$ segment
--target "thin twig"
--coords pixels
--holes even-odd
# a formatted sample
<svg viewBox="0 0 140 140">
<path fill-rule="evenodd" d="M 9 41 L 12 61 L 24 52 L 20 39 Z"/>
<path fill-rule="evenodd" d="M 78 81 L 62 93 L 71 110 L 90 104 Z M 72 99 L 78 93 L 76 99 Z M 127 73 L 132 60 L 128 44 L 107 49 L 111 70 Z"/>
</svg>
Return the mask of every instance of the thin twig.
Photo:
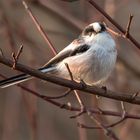
<svg viewBox="0 0 140 140">
<path fill-rule="evenodd" d="M 81 111 L 83 111 L 84 107 L 84 104 L 81 99 L 78 92 L 76 91 L 78 90 L 74 90 L 74 92 L 79 103 L 81 107 Z"/>
<path fill-rule="evenodd" d="M 103 129 L 101 127 L 93 126 L 88 126 L 84 124 L 78 122 L 78 124 L 77 122 L 78 127 L 89 129 Z M 111 128 L 116 126 L 121 123 L 125 120 L 129 118 L 122 119 L 122 118 L 118 121 L 108 125 L 103 125 L 107 128 Z"/>
<path fill-rule="evenodd" d="M 128 32 L 130 32 L 130 28 L 133 17 L 134 16 L 130 14 L 128 22 L 126 27 L 126 31 L 125 34 L 122 34 L 115 31 L 108 27 L 107 28 L 108 31 L 117 36 L 125 38 L 129 38 L 128 37 L 130 33 Z"/>
<path fill-rule="evenodd" d="M 121 101 L 122 114 L 122 118 L 125 118 L 126 114 L 126 109 L 123 101 Z"/>
<path fill-rule="evenodd" d="M 84 105 L 80 98 L 80 97 L 77 91 L 75 89 L 74 91 L 75 95 L 82 109 L 84 106 Z M 68 64 L 66 62 L 65 65 L 69 73 L 71 80 L 74 81 L 73 75 Z"/>
<path fill-rule="evenodd" d="M 78 92 L 76 91 L 78 90 L 74 90 L 75 95 L 80 105 L 80 109 L 81 108 L 79 113 L 75 114 L 77 115 L 70 116 L 71 119 L 77 118 L 78 117 L 85 113 L 85 111 L 84 113 L 85 108 L 84 104 L 81 99 Z"/>
<path fill-rule="evenodd" d="M 90 112 L 88 112 L 88 116 L 101 128 L 104 132 L 105 135 L 109 137 L 113 140 L 119 140 L 119 139 L 115 134 L 113 131 L 108 128 L 103 124 Z"/>
<path fill-rule="evenodd" d="M 127 114 L 124 103 L 125 102 L 121 101 L 122 115 L 121 119 L 118 121 L 107 126 L 105 127 L 113 127 L 121 123 L 125 120 L 127 119 L 126 113 Z"/>
<path fill-rule="evenodd" d="M 72 81 L 74 81 L 72 72 L 71 71 L 68 64 L 66 62 L 65 65 L 68 71 L 70 77 Z"/>
<path fill-rule="evenodd" d="M 121 123 L 125 120 L 127 119 L 125 105 L 124 107 L 124 102 L 121 101 L 122 113 L 122 117 L 121 117 L 119 121 L 118 119 L 118 121 L 113 123 L 109 125 L 104 125 L 105 128 L 110 128 L 115 126 Z M 103 129 L 101 127 L 89 126 L 86 125 L 78 122 L 78 127 L 89 129 Z M 100 109 L 99 110 L 102 114 L 102 110 Z"/>
<path fill-rule="evenodd" d="M 75 115 L 70 117 L 71 118 L 75 118 L 83 114 L 83 109 L 85 108 L 83 103 L 80 97 L 78 92 L 75 90 L 74 91 L 75 95 L 80 105 L 81 109 L 80 113 L 79 113 Z M 68 64 L 66 62 L 65 65 L 69 73 L 71 80 L 74 81 L 73 75 Z"/>
<path fill-rule="evenodd" d="M 56 49 L 54 47 L 49 38 L 45 32 L 42 27 L 39 23 L 36 17 L 33 15 L 32 11 L 24 0 L 22 2 L 26 10 L 33 21 L 37 28 L 39 32 L 45 40 L 46 42 L 49 46 L 49 47 L 52 51 L 55 56 L 57 53 Z"/>
<path fill-rule="evenodd" d="M 58 99 L 63 98 L 70 94 L 70 92 L 73 90 L 69 89 L 66 91 L 65 91 L 63 95 L 56 96 L 52 97 L 49 96 L 49 97 L 45 95 L 42 95 L 42 98 L 46 99 L 44 98 L 51 99 Z"/>
<path fill-rule="evenodd" d="M 108 125 L 104 125 L 104 127 L 109 128 L 114 127 L 121 123 L 125 120 L 127 119 L 127 115 L 126 110 L 124 104 L 125 103 L 121 101 L 122 114 L 120 120 L 117 121 L 113 123 Z M 78 127 L 89 129 L 103 129 L 101 127 L 89 126 L 86 125 L 78 122 Z M 102 115 L 102 109 L 99 109 L 99 110 Z"/>
<path fill-rule="evenodd" d="M 122 28 L 119 24 L 106 13 L 94 0 L 87 0 L 90 4 L 96 8 L 109 22 L 111 22 L 124 36 L 126 32 L 126 30 Z M 127 36 L 127 39 L 131 42 L 139 49 L 140 49 L 140 45 L 129 33 L 129 36 Z"/>
<path fill-rule="evenodd" d="M 107 26 L 107 30 L 111 33 L 115 35 L 120 37 L 124 37 L 124 35 L 115 31 L 112 29 L 108 27 Z"/>
<path fill-rule="evenodd" d="M 131 23 L 133 18 L 133 16 L 134 15 L 130 14 L 128 23 L 126 29 L 125 37 L 128 38 L 130 30 Z"/>
<path fill-rule="evenodd" d="M 84 106 L 84 105 L 80 98 L 80 97 L 77 91 L 75 89 L 74 91 L 75 95 L 82 109 Z M 73 75 L 68 64 L 66 62 L 65 65 L 69 73 L 71 80 L 74 81 Z"/>
<path fill-rule="evenodd" d="M 132 100 L 136 100 L 135 99 L 139 94 L 140 92 L 137 92 L 132 95 Z"/>
<path fill-rule="evenodd" d="M 17 54 L 16 55 L 13 51 L 12 56 L 13 60 L 14 64 L 13 62 L 13 67 L 11 68 L 15 69 L 17 63 L 21 54 L 23 49 L 23 45 L 22 44 L 18 50 Z"/>
</svg>

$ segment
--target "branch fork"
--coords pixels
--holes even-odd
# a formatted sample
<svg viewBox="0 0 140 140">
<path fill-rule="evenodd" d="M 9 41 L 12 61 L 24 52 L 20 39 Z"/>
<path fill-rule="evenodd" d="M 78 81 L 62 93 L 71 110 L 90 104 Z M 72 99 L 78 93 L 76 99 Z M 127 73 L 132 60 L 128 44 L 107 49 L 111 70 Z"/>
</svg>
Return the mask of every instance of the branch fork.
<svg viewBox="0 0 140 140">
<path fill-rule="evenodd" d="M 12 55 L 13 61 L 14 62 L 12 68 L 15 69 L 16 69 L 16 65 L 21 54 L 23 49 L 23 45 L 21 45 L 16 55 L 13 51 Z"/>
</svg>

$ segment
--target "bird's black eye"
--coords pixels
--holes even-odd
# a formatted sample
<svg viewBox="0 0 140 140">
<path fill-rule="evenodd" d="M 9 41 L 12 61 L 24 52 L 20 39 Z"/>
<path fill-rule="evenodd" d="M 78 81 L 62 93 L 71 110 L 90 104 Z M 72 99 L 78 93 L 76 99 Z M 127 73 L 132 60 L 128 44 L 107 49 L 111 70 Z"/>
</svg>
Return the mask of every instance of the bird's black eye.
<svg viewBox="0 0 140 140">
<path fill-rule="evenodd" d="M 83 35 L 87 36 L 85 35 L 87 35 L 91 36 L 93 32 L 94 34 L 95 32 L 92 26 L 88 26 L 88 28 L 87 26 L 83 32 Z"/>
<path fill-rule="evenodd" d="M 100 32 L 106 31 L 106 29 L 105 24 L 101 23 L 100 24 L 101 28 Z"/>
</svg>

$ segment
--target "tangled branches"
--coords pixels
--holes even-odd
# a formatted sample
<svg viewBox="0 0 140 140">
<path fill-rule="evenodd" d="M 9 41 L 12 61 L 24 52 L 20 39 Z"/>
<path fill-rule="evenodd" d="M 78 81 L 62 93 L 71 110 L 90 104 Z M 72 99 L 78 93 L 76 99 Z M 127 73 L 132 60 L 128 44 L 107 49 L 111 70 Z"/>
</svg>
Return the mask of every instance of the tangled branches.
<svg viewBox="0 0 140 140">
<path fill-rule="evenodd" d="M 18 85 L 18 86 L 32 94 L 44 100 L 53 104 L 54 105 L 67 110 L 80 112 L 80 113 L 81 114 L 76 116 L 77 117 L 84 114 L 88 114 L 89 118 L 94 121 L 95 121 L 98 126 L 99 127 L 89 126 L 88 126 L 79 122 L 78 121 L 78 126 L 82 128 L 91 129 L 102 129 L 105 133 L 108 136 L 115 140 L 119 139 L 110 128 L 115 126 L 119 124 L 125 120 L 129 118 L 138 119 L 140 119 L 140 117 L 137 113 L 136 115 L 127 113 L 127 112 L 124 106 L 122 105 L 122 113 L 113 111 L 108 111 L 100 109 L 92 109 L 84 107 L 81 113 L 81 109 L 82 108 L 78 108 L 71 106 L 73 105 L 66 104 L 62 104 L 58 102 L 57 102 L 53 99 L 63 98 L 65 97 L 74 90 L 79 90 L 84 91 L 85 94 L 92 94 L 120 101 L 123 104 L 126 102 L 133 104 L 140 104 L 140 97 L 138 97 L 139 92 L 132 94 L 116 92 L 111 91 L 106 88 L 101 88 L 94 86 L 89 86 L 84 83 L 83 85 L 82 80 L 80 83 L 74 82 L 72 76 L 71 77 L 71 80 L 68 80 L 56 77 L 52 75 L 47 75 L 41 72 L 26 66 L 19 63 L 18 64 L 18 59 L 22 51 L 22 48 L 20 48 L 17 54 L 18 55 L 13 54 L 13 61 L 8 59 L 2 55 L 0 55 L 0 62 L 6 65 L 22 72 L 43 80 L 48 81 L 54 83 L 58 85 L 64 86 L 69 88 L 65 93 L 59 96 L 55 97 L 50 97 L 42 95 L 24 86 L 20 85 Z M 133 16 L 130 16 L 127 26 L 126 30 L 122 29 L 122 27 L 118 24 L 107 14 L 92 0 L 86 0 L 92 5 L 104 16 L 115 26 L 119 29 L 121 33 L 114 32 L 114 31 L 109 28 L 107 29 L 111 32 L 119 36 L 126 38 L 130 41 L 138 48 L 140 48 L 139 46 L 140 46 L 138 42 L 131 36 L 129 32 L 132 19 Z M 23 6 L 24 4 L 26 10 L 29 14 L 36 26 L 39 32 L 43 37 L 46 41 L 48 45 L 51 49 L 54 55 L 57 54 L 55 47 L 54 47 L 49 39 L 48 35 L 46 34 L 41 26 L 26 3 L 23 0 Z M 121 118 L 118 121 L 108 125 L 101 122 L 94 115 L 94 114 L 105 115 L 117 116 Z M 72 74 L 71 73 L 68 66 L 66 65 L 68 68 L 70 74 L 71 76 Z M 68 2 L 72 2 L 76 0 L 71 0 Z"/>
</svg>

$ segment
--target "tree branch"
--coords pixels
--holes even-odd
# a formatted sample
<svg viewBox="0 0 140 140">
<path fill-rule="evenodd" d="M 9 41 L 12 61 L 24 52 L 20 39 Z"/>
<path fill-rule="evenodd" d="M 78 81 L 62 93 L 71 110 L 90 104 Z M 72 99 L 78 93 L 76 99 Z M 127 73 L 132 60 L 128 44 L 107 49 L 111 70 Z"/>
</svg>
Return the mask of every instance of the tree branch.
<svg viewBox="0 0 140 140">
<path fill-rule="evenodd" d="M 128 38 L 130 30 L 131 23 L 133 18 L 133 15 L 130 14 L 128 23 L 126 29 L 125 37 Z"/>
<path fill-rule="evenodd" d="M 21 53 L 22 53 L 23 47 L 23 45 L 21 45 L 16 55 L 14 51 L 12 54 L 13 60 L 14 61 L 13 68 L 14 70 L 15 68 L 17 63 Z"/>
<path fill-rule="evenodd" d="M 77 83 L 77 82 L 65 79 L 59 78 L 49 74 L 45 74 L 37 70 L 31 68 L 22 64 L 18 63 L 17 62 L 15 69 L 20 71 L 22 72 L 30 75 L 41 79 L 47 81 L 54 83 L 58 85 L 64 86 L 69 88 L 72 89 L 84 91 L 90 94 L 97 95 L 113 99 L 126 102 L 133 104 L 140 104 L 140 97 L 136 96 L 136 98 L 134 98 L 134 94 L 130 94 L 117 92 L 114 92 L 107 89 L 100 88 L 96 86 L 88 86 L 90 85 L 83 86 L 83 84 L 81 83 Z M 2 63 L 10 67 L 12 67 L 14 63 L 12 60 L 10 60 L 3 56 L 0 56 L 0 63 Z"/>
<path fill-rule="evenodd" d="M 55 56 L 57 53 L 57 52 L 50 40 L 48 36 L 45 32 L 42 27 L 39 23 L 37 19 L 33 14 L 31 9 L 28 7 L 27 3 L 23 0 L 22 3 L 24 7 L 33 21 L 39 32 L 49 46 L 49 47 Z"/>
<path fill-rule="evenodd" d="M 100 7 L 97 5 L 97 3 L 93 0 L 87 0 L 90 4 L 96 8 L 106 19 L 110 22 L 124 35 L 126 34 L 126 30 L 124 29 L 114 20 Z M 130 35 L 125 37 L 131 42 L 139 49 L 140 49 L 140 44 L 129 34 Z"/>
<path fill-rule="evenodd" d="M 57 102 L 51 99 L 55 99 L 49 96 L 45 96 L 40 94 L 39 93 L 20 84 L 17 84 L 17 86 L 28 92 L 33 95 L 38 97 L 39 98 L 40 98 L 54 105 L 55 106 L 62 108 L 66 110 L 73 111 L 79 111 L 82 109 L 80 108 L 71 106 L 71 107 L 66 104 L 64 104 Z M 122 117 L 122 113 L 116 112 L 114 111 L 104 110 L 94 109 L 96 108 L 92 109 L 94 108 L 90 109 L 89 107 L 88 111 L 95 114 L 109 116 Z M 131 114 L 127 113 L 125 117 L 130 119 L 134 119 L 138 120 L 140 119 L 140 115 L 136 114 Z M 1 74 L 0 73 L 0 77 L 4 78 L 5 79 L 7 78 L 3 75 Z M 86 111 L 88 110 L 84 109 L 84 113 L 86 113 Z"/>
<path fill-rule="evenodd" d="M 88 112 L 88 116 L 102 129 L 103 130 L 105 135 L 109 137 L 113 140 L 119 140 L 119 139 L 113 131 L 107 127 L 102 123 L 90 112 Z"/>
</svg>

